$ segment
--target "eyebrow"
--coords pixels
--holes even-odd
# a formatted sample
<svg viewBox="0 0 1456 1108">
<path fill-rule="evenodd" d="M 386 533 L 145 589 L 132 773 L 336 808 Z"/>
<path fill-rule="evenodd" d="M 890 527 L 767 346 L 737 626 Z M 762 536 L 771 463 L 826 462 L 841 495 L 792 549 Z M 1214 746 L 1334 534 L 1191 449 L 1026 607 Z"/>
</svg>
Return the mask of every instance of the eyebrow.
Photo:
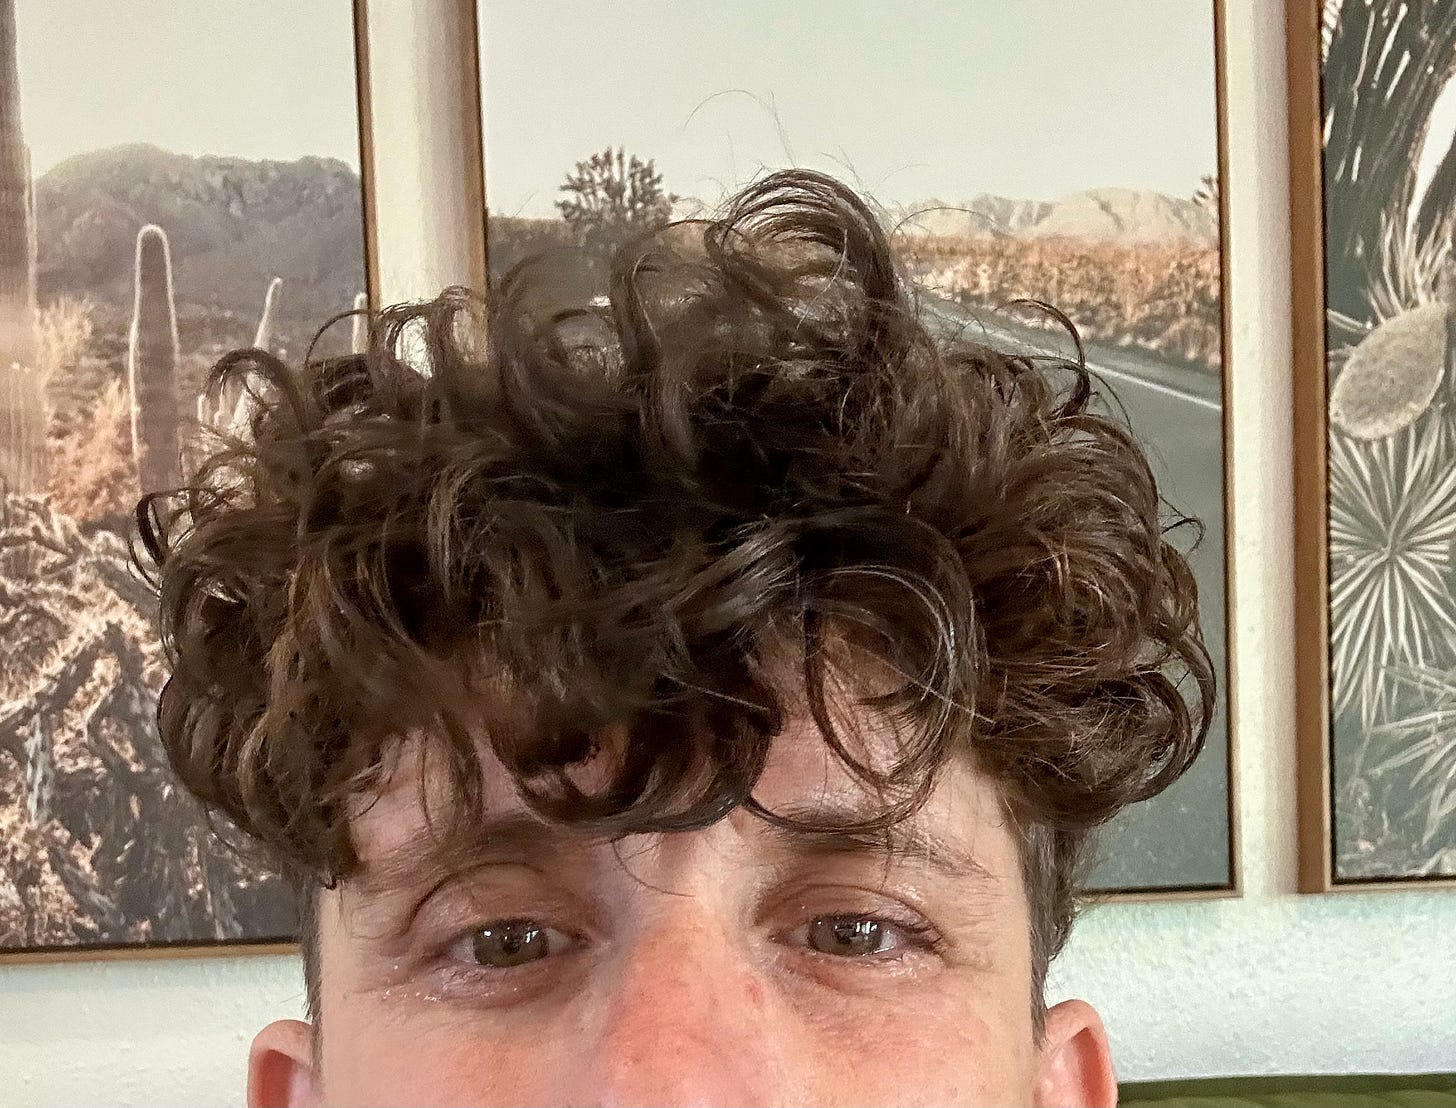
<svg viewBox="0 0 1456 1108">
<path fill-rule="evenodd" d="M 804 826 L 784 827 L 760 820 L 761 832 L 786 852 L 808 856 L 864 857 L 884 860 L 887 864 L 907 860 L 941 877 L 990 885 L 998 884 L 997 878 L 975 856 L 968 846 L 909 820 L 883 829 L 870 831 L 854 825 L 865 823 L 875 812 L 853 804 L 835 803 L 807 805 L 790 805 L 775 813 Z"/>
<path fill-rule="evenodd" d="M 543 869 L 559 861 L 569 851 L 577 851 L 606 839 L 593 839 L 564 827 L 553 825 L 522 813 L 489 818 L 471 830 L 466 839 L 441 839 L 424 826 L 377 858 L 366 861 L 357 875 L 349 880 L 361 897 L 372 898 L 390 895 L 489 865 L 520 864 Z"/>
<path fill-rule="evenodd" d="M 422 827 L 381 857 L 367 861 L 350 883 L 362 899 L 380 898 L 418 888 L 435 888 L 466 873 L 493 865 L 519 864 L 543 872 L 562 868 L 563 860 L 583 857 L 585 850 L 612 841 L 606 836 L 589 836 L 565 826 L 551 824 L 522 812 L 485 819 L 462 840 L 442 840 Z M 844 802 L 788 806 L 774 813 L 802 826 L 788 827 L 758 819 L 756 831 L 778 853 L 800 859 L 861 858 L 884 862 L 886 867 L 907 862 L 941 877 L 995 889 L 1002 883 L 964 844 L 909 821 L 881 829 L 860 828 L 874 813 L 868 809 Z"/>
</svg>

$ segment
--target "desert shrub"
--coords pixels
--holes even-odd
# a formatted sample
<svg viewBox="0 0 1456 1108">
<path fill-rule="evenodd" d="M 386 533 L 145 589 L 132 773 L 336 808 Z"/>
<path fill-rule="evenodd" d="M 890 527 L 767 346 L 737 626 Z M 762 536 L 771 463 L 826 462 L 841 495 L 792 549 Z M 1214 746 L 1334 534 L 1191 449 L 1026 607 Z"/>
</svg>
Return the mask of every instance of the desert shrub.
<svg viewBox="0 0 1456 1108">
<path fill-rule="evenodd" d="M 49 489 L 54 507 L 77 521 L 116 521 L 124 517 L 140 495 L 130 439 L 130 403 L 124 383 L 116 379 L 105 386 L 90 408 L 76 417 L 71 433 L 51 440 L 52 464 Z"/>
<path fill-rule="evenodd" d="M 1216 373 L 1221 364 L 1221 267 L 1217 246 L 1189 241 L 1165 244 L 1121 245 L 1087 240 L 920 236 L 907 239 L 903 245 L 917 281 L 975 308 L 997 308 L 1014 299 L 1025 298 L 1049 302 L 1070 317 L 1085 338 L 1109 344 L 1136 347 Z"/>
<path fill-rule="evenodd" d="M 95 401 L 106 381 L 105 368 L 92 356 L 96 338 L 96 304 L 84 297 L 61 296 L 36 313 L 36 362 L 44 373 L 51 407 L 51 422 L 48 434 L 52 440 L 75 433 L 77 419 Z"/>
</svg>

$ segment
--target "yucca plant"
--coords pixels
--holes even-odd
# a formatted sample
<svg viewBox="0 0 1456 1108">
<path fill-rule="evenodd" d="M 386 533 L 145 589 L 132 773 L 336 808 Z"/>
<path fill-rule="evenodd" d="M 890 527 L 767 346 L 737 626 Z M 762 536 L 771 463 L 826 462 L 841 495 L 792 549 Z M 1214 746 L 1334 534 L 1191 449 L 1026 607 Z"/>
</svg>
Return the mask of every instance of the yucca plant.
<svg viewBox="0 0 1456 1108">
<path fill-rule="evenodd" d="M 1386 321 L 1419 306 L 1445 301 L 1440 296 L 1450 263 L 1453 220 L 1448 216 L 1423 229 L 1387 212 L 1381 219 L 1377 268 L 1373 267 L 1368 289 L 1373 315 L 1377 321 Z"/>
<path fill-rule="evenodd" d="M 1410 666 L 1392 666 L 1389 676 L 1418 699 L 1416 709 L 1371 730 L 1372 745 L 1383 750 L 1383 757 L 1367 758 L 1366 771 L 1372 777 L 1404 772 L 1406 790 L 1413 798 L 1411 813 L 1420 820 L 1420 848 L 1456 847 L 1456 669 Z"/>
<path fill-rule="evenodd" d="M 1362 441 L 1332 430 L 1330 437 L 1330 491 L 1331 663 L 1335 713 L 1355 709 L 1365 730 L 1389 720 L 1393 702 L 1392 667 L 1436 667 L 1456 662 L 1456 606 L 1452 586 L 1452 545 L 1456 540 L 1456 455 L 1449 415 L 1435 407 L 1400 432 L 1378 441 Z"/>
<path fill-rule="evenodd" d="M 1379 318 L 1368 283 L 1375 278 L 1383 240 L 1393 225 L 1416 227 L 1418 244 L 1456 204 L 1456 160 L 1448 157 L 1429 181 L 1417 182 L 1416 162 L 1432 126 L 1433 113 L 1456 68 L 1456 5 L 1346 2 L 1324 4 L 1322 21 L 1327 45 L 1323 70 L 1324 191 L 1328 305 L 1340 315 L 1370 326 Z"/>
</svg>

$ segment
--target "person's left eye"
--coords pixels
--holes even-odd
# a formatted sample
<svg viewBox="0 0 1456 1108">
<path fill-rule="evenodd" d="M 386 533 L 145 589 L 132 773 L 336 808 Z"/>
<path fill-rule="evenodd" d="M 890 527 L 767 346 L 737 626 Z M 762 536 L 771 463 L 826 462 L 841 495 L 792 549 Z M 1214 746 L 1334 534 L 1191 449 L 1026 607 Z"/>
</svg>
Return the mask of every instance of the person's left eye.
<svg viewBox="0 0 1456 1108">
<path fill-rule="evenodd" d="M 507 970 L 565 953 L 573 944 L 571 937 L 534 919 L 521 918 L 493 921 L 474 928 L 458 937 L 446 953 L 455 962 L 484 969 Z"/>
<path fill-rule="evenodd" d="M 933 927 L 922 921 L 897 920 L 871 915 L 842 914 L 816 917 L 794 934 L 812 950 L 820 954 L 855 959 L 900 958 L 910 950 L 932 951 L 939 948 L 940 940 Z"/>
</svg>

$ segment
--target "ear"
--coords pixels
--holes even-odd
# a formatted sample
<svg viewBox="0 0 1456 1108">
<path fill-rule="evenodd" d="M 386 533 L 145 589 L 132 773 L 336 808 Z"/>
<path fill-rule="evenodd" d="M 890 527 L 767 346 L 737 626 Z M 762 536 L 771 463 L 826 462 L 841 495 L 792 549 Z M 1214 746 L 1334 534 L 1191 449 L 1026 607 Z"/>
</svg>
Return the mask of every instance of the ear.
<svg viewBox="0 0 1456 1108">
<path fill-rule="evenodd" d="M 257 1034 L 250 1049 L 247 1097 L 249 1108 L 299 1108 L 322 1105 L 321 1089 L 313 1058 L 310 1024 L 292 1019 L 271 1022 Z"/>
<path fill-rule="evenodd" d="M 1111 1108 L 1116 1105 L 1118 1092 L 1106 1032 L 1096 1011 L 1084 1001 L 1068 1000 L 1048 1011 L 1035 1088 L 1035 1104 L 1040 1108 L 1071 1108 L 1076 1105 L 1091 1108 Z"/>
</svg>

